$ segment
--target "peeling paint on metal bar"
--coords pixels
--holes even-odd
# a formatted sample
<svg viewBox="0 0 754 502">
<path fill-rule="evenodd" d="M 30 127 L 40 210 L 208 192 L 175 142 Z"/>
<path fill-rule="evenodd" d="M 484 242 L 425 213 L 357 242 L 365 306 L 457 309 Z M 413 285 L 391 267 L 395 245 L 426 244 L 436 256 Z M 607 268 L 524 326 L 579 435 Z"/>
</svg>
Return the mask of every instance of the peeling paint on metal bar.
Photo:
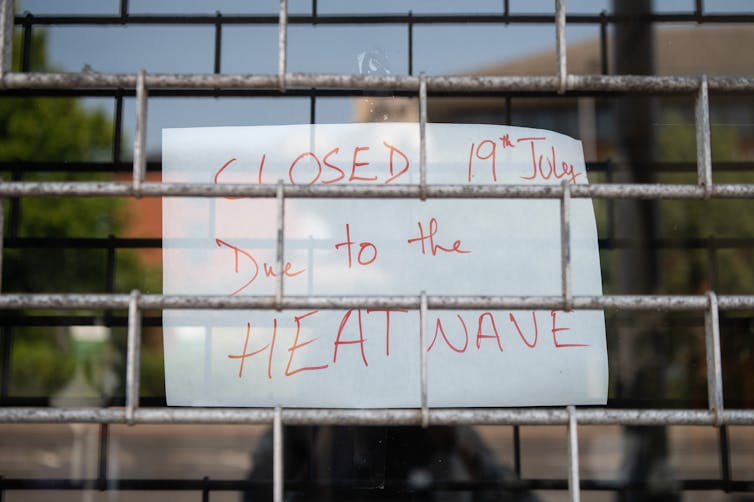
<svg viewBox="0 0 754 502">
<path fill-rule="evenodd" d="M 454 409 L 429 409 L 430 422 L 435 425 L 568 425 L 569 415 L 565 408 L 472 408 Z M 422 421 L 421 409 L 287 409 L 281 410 L 281 419 L 287 425 L 420 425 Z M 274 409 L 266 408 L 139 408 L 134 415 L 134 424 L 271 424 L 274 419 Z M 715 425 L 716 415 L 708 410 L 627 409 L 579 408 L 573 412 L 579 425 L 634 425 L 641 426 L 664 425 Z M 127 423 L 124 408 L 8 408 L 0 408 L 0 423 Z M 719 414 L 722 425 L 754 425 L 754 410 L 726 410 Z"/>
<path fill-rule="evenodd" d="M 140 309 L 253 309 L 310 309 L 323 310 L 369 308 L 373 309 L 396 308 L 419 310 L 421 306 L 420 296 L 285 296 L 279 304 L 274 296 L 177 295 L 144 294 L 139 297 L 138 304 Z M 599 296 L 573 296 L 573 306 L 575 310 L 601 309 L 608 310 L 656 311 L 706 311 L 709 307 L 708 295 L 603 295 Z M 0 294 L 0 309 L 125 309 L 129 307 L 130 295 L 118 294 Z M 497 309 L 533 310 L 558 309 L 562 307 L 563 299 L 562 295 L 548 296 L 434 296 L 427 296 L 427 305 L 429 310 L 464 310 Z M 718 297 L 719 310 L 754 309 L 754 295 L 722 295 Z"/>
<path fill-rule="evenodd" d="M 277 196 L 277 185 L 221 184 L 142 183 L 140 190 L 134 190 L 132 183 L 112 182 L 0 182 L 0 197 L 55 197 L 59 196 L 112 197 L 144 196 L 149 197 L 175 196 L 180 197 L 261 197 L 272 198 Z M 754 184 L 715 184 L 709 192 L 703 187 L 696 185 L 662 184 L 594 184 L 570 186 L 571 197 L 583 198 L 638 199 L 704 199 L 708 197 L 717 198 L 754 198 Z M 563 188 L 559 185 L 427 185 L 424 189 L 424 197 L 431 198 L 562 198 Z M 318 185 L 284 185 L 283 190 L 285 198 L 422 198 L 422 189 L 421 185 L 352 185 L 348 186 Z"/>
<path fill-rule="evenodd" d="M 606 75 L 566 75 L 566 88 L 570 91 L 591 91 L 665 93 L 692 93 L 698 91 L 699 81 L 698 77 L 675 76 Z M 14 73 L 5 74 L 2 82 L 5 88 L 16 89 L 132 88 L 136 86 L 137 74 L 87 72 L 77 73 Z M 560 87 L 559 76 L 426 76 L 427 91 L 458 91 L 469 92 L 492 91 L 558 91 Z M 419 77 L 407 75 L 372 75 L 305 73 L 285 73 L 286 88 L 338 88 L 368 90 L 415 91 L 419 86 Z M 151 73 L 144 78 L 146 86 L 153 89 L 170 88 L 214 89 L 251 88 L 278 89 L 280 84 L 280 74 L 181 74 Z M 754 92 L 754 77 L 708 77 L 709 90 L 715 92 Z"/>
</svg>

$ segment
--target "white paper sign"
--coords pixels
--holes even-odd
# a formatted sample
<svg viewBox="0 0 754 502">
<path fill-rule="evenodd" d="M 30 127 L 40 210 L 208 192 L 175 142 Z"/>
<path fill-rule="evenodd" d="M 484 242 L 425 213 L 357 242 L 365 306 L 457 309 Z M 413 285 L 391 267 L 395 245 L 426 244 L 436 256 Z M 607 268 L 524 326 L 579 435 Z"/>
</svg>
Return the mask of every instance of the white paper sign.
<svg viewBox="0 0 754 502">
<path fill-rule="evenodd" d="M 163 313 L 167 404 L 198 406 L 375 407 L 420 407 L 420 349 L 427 352 L 429 405 L 434 407 L 605 404 L 608 372 L 603 311 L 429 311 L 425 344 L 420 347 L 418 311 L 356 309 L 349 311 L 243 311 L 168 310 Z M 561 295 L 559 201 L 555 199 L 500 200 L 496 199 L 286 199 L 285 204 L 285 260 L 282 272 L 275 263 L 277 206 L 275 199 L 163 198 L 164 294 L 274 295 L 277 274 L 285 274 L 285 295 L 450 295 Z M 163 182 L 199 183 L 374 184 L 413 184 L 419 182 L 419 124 L 374 123 L 361 124 L 163 129 Z M 506 126 L 430 124 L 426 127 L 428 184 L 533 184 L 588 183 L 580 142 L 554 132 Z M 571 209 L 573 294 L 601 295 L 601 278 L 594 213 L 590 199 L 573 199 Z"/>
</svg>

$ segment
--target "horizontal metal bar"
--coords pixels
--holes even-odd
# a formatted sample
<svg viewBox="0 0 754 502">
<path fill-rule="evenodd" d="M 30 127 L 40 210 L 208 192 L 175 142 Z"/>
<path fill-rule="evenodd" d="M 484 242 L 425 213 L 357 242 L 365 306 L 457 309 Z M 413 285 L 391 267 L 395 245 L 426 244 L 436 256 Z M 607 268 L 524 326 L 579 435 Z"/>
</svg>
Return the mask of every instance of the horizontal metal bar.
<svg viewBox="0 0 754 502">
<path fill-rule="evenodd" d="M 428 410 L 430 422 L 434 425 L 568 425 L 569 415 L 566 408 L 445 408 Z M 282 421 L 287 425 L 422 425 L 422 409 L 298 409 L 286 408 L 281 411 Z M 177 408 L 140 408 L 134 412 L 134 423 L 141 424 L 272 424 L 275 411 L 270 408 Z M 579 426 L 590 425 L 631 425 L 642 426 L 665 425 L 715 425 L 716 415 L 708 410 L 688 410 L 577 408 L 574 413 Z M 0 423 L 127 423 L 124 408 L 10 408 L 0 408 Z M 722 411 L 720 417 L 723 425 L 754 425 L 754 410 L 748 409 Z"/>
<path fill-rule="evenodd" d="M 496 24 L 552 24 L 555 17 L 551 14 L 537 14 L 529 13 L 509 14 L 460 13 L 446 14 L 397 14 L 329 15 L 288 15 L 288 24 L 311 24 L 334 25 L 363 24 L 407 24 L 411 22 L 418 24 Z M 219 23 L 215 14 L 154 14 L 150 15 L 56 15 L 16 16 L 15 25 L 44 25 L 48 26 L 93 25 L 212 25 Z M 716 23 L 742 23 L 754 21 L 754 15 L 748 12 L 735 13 L 705 14 L 701 16 L 694 12 L 678 12 L 674 13 L 655 13 L 639 16 L 638 19 L 643 22 L 667 23 L 671 22 Z M 219 24 L 242 25 L 267 24 L 278 24 L 279 16 L 274 14 L 248 15 L 223 13 Z M 615 23 L 638 18 L 612 14 L 569 14 L 566 18 L 567 23 L 584 24 Z"/>
<path fill-rule="evenodd" d="M 6 238 L 4 246 L 8 249 L 42 249 L 49 248 L 96 249 L 121 249 L 162 248 L 162 238 L 136 237 L 62 237 L 52 237 L 26 237 Z M 754 247 L 754 238 L 751 243 L 741 242 L 743 247 Z M 708 243 L 700 242 L 697 247 L 706 248 Z M 725 247 L 715 240 L 717 249 L 721 249 Z"/>
<path fill-rule="evenodd" d="M 85 326 L 102 326 L 110 328 L 127 327 L 127 317 L 122 315 L 111 315 L 105 316 L 101 314 L 77 315 L 58 315 L 36 314 L 27 311 L 27 313 L 11 314 L 0 316 L 0 327 L 18 327 Z M 704 326 L 703 318 L 699 316 L 686 316 L 684 311 L 666 320 L 674 326 L 700 328 Z M 736 310 L 730 310 L 731 314 L 726 316 L 721 316 L 721 326 L 736 326 L 744 319 L 752 319 L 751 315 L 739 315 Z M 147 315 L 142 318 L 142 327 L 162 327 L 163 319 L 161 315 Z M 730 396 L 725 400 L 730 401 Z M 626 324 L 631 322 L 627 319 Z"/>
<path fill-rule="evenodd" d="M 108 161 L 85 161 L 69 162 L 62 160 L 36 161 L 16 160 L 18 161 L 0 161 L 0 171 L 19 171 L 27 174 L 41 172 L 89 173 L 91 172 L 104 173 L 131 173 L 133 168 L 133 162 L 120 161 L 116 162 Z M 161 171 L 163 165 L 158 161 L 149 161 L 146 165 L 147 171 Z M 600 166 L 599 169 L 605 169 Z M 596 164 L 594 168 L 598 168 Z"/>
<path fill-rule="evenodd" d="M 698 90 L 700 79 L 696 77 L 675 76 L 605 75 L 568 75 L 566 79 L 566 91 L 595 91 L 692 93 Z M 83 72 L 79 73 L 8 73 L 3 76 L 2 87 L 12 89 L 134 88 L 137 83 L 137 74 Z M 456 76 L 426 76 L 427 91 L 558 91 L 560 82 L 557 76 L 483 76 L 460 75 Z M 289 73 L 285 75 L 286 88 L 353 88 L 363 90 L 393 90 L 414 91 L 419 88 L 419 77 L 406 75 L 372 75 L 305 73 Z M 145 78 L 145 85 L 150 88 L 195 88 L 199 89 L 246 88 L 278 89 L 280 80 L 278 74 L 180 74 L 150 73 Z M 754 91 L 754 77 L 720 77 L 708 77 L 708 91 L 747 92 Z"/>
<path fill-rule="evenodd" d="M 144 490 L 177 491 L 238 491 L 261 490 L 272 491 L 272 480 L 233 479 L 149 478 L 42 478 L 22 478 L 0 477 L 0 490 L 91 490 L 102 484 L 107 491 L 133 491 Z M 337 479 L 323 479 L 300 481 L 286 480 L 286 487 L 295 492 L 311 493 L 321 489 L 336 490 L 339 495 L 349 493 L 360 498 L 368 494 L 379 494 L 379 498 L 405 498 L 406 493 L 417 493 L 416 487 L 405 479 L 387 479 L 378 485 L 368 480 L 357 480 L 348 477 Z M 520 479 L 512 477 L 501 479 L 450 481 L 434 479 L 422 488 L 422 493 L 435 492 L 475 492 L 493 490 L 503 490 L 521 492 L 527 490 L 565 490 L 568 486 L 567 479 L 539 478 Z M 672 486 L 676 491 L 703 491 L 716 490 L 730 492 L 754 492 L 754 480 L 729 480 L 718 478 L 674 479 Z M 637 480 L 623 477 L 617 479 L 581 479 L 581 491 L 621 491 L 625 490 L 646 491 L 656 488 L 656 481 L 652 479 Z"/>
<path fill-rule="evenodd" d="M 309 309 L 326 310 L 369 308 L 399 308 L 419 310 L 421 306 L 421 296 L 285 296 L 279 304 L 274 296 L 172 295 L 144 294 L 139 297 L 138 304 L 139 309 L 260 309 L 275 310 L 279 307 L 285 310 Z M 707 295 L 607 295 L 603 296 L 574 296 L 572 306 L 576 310 L 689 311 L 706 311 L 709 305 Z M 0 294 L 0 309 L 128 309 L 131 295 L 123 294 Z M 429 310 L 470 310 L 493 309 L 530 310 L 559 309 L 564 305 L 562 295 L 548 296 L 436 296 L 427 296 L 427 305 Z M 754 309 L 754 295 L 719 295 L 718 300 L 719 310 L 735 310 Z"/>
<path fill-rule="evenodd" d="M 113 197 L 159 197 L 168 196 L 191 197 L 258 197 L 273 198 L 277 196 L 277 185 L 270 184 L 148 183 L 142 183 L 139 190 L 135 190 L 131 183 L 119 182 L 0 182 L 0 197 L 51 197 L 56 196 Z M 582 198 L 641 199 L 705 199 L 708 195 L 705 187 L 688 184 L 598 184 L 570 186 L 571 197 Z M 284 185 L 283 190 L 285 198 L 421 198 L 423 193 L 421 185 Z M 427 185 L 424 189 L 424 195 L 428 198 L 562 198 L 563 186 L 554 185 Z M 754 198 L 754 184 L 713 184 L 709 196 L 713 198 Z"/>
<path fill-rule="evenodd" d="M 127 326 L 127 317 L 112 315 L 106 317 L 102 315 L 5 315 L 0 317 L 0 327 L 15 327 L 44 326 L 48 327 L 55 326 L 101 326 L 110 328 Z M 142 321 L 142 327 L 162 327 L 162 316 L 157 315 L 153 316 L 143 316 Z"/>
<path fill-rule="evenodd" d="M 11 238 L 5 237 L 4 244 L 5 249 L 38 249 L 51 248 L 58 249 L 62 248 L 81 249 L 123 249 L 146 248 L 162 248 L 162 238 L 140 238 L 118 237 L 109 238 L 85 237 L 19 237 Z M 635 247 L 641 243 L 649 245 L 654 249 L 707 249 L 713 245 L 715 249 L 743 249 L 754 248 L 754 237 L 729 237 L 725 238 L 701 237 L 692 238 L 659 238 L 641 241 L 634 238 L 598 238 L 598 248 L 608 250 Z M 186 247 L 196 246 L 198 239 L 185 239 Z M 173 240 L 178 245 L 182 240 Z"/>
<path fill-rule="evenodd" d="M 92 172 L 113 173 L 117 172 L 124 173 L 132 171 L 132 162 L 92 161 L 64 161 L 60 160 L 38 161 L 17 160 L 13 161 L 0 161 L 0 171 L 12 172 L 19 171 L 24 173 L 49 172 L 83 173 Z M 697 162 L 664 162 L 658 161 L 632 164 L 638 168 L 650 170 L 659 173 L 671 172 L 676 173 L 697 173 Z M 712 161 L 712 167 L 717 173 L 724 172 L 739 172 L 754 171 L 754 161 Z M 602 173 L 610 169 L 617 169 L 622 164 L 615 160 L 605 160 L 603 161 L 586 161 L 585 166 L 589 172 Z M 148 161 L 146 165 L 148 172 L 158 172 L 162 170 L 162 163 L 158 161 Z M 311 92 L 307 91 L 305 95 L 310 96 Z M 289 90 L 286 94 L 293 92 Z"/>
<path fill-rule="evenodd" d="M 278 88 L 175 88 L 150 89 L 149 98 L 179 98 L 188 97 L 211 98 L 281 98 L 290 99 L 295 102 L 297 98 L 325 97 L 348 98 L 385 97 L 385 91 L 377 89 L 338 88 L 286 88 L 285 93 Z M 663 96 L 668 94 L 661 91 L 649 91 L 645 93 L 637 91 L 581 90 L 570 90 L 564 95 L 550 89 L 527 89 L 511 90 L 499 89 L 463 91 L 451 89 L 449 90 L 432 90 L 427 93 L 429 98 L 446 97 L 504 98 L 516 98 L 525 97 L 530 98 L 543 97 L 567 100 L 579 97 L 614 98 L 644 94 L 654 96 Z M 26 89 L 22 88 L 4 89 L 0 86 L 0 96 L 5 97 L 114 97 L 121 95 L 132 98 L 135 94 L 131 91 L 113 87 L 107 88 L 88 87 L 84 88 L 44 88 Z M 416 98 L 416 90 L 389 90 L 390 97 Z M 754 92 L 743 90 L 729 92 L 747 96 Z M 709 92 L 717 96 L 724 95 L 726 91 Z M 652 162 L 653 165 L 664 164 L 660 162 Z M 740 165 L 747 163 L 742 161 L 735 164 Z"/>
</svg>

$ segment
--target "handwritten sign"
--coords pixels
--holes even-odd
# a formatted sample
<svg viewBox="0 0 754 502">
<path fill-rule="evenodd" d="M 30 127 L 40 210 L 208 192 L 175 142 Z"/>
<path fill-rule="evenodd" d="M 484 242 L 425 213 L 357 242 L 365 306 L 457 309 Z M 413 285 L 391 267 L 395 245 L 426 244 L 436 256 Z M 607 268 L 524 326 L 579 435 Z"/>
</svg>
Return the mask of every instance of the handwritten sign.
<svg viewBox="0 0 754 502">
<path fill-rule="evenodd" d="M 413 407 L 421 405 L 420 351 L 426 351 L 428 370 L 428 404 L 433 407 L 605 404 L 607 392 L 607 362 L 603 311 L 429 311 L 425 344 L 419 344 L 419 312 L 396 309 L 358 309 L 343 311 L 208 311 L 168 310 L 163 313 L 167 404 L 200 406 Z M 557 295 L 561 293 L 559 200 L 441 199 L 287 199 L 285 209 L 285 261 L 281 270 L 276 263 L 277 208 L 275 199 L 229 198 L 163 198 L 164 294 L 274 295 L 277 276 L 284 274 L 285 295 L 444 295 Z M 419 131 L 418 124 L 376 123 L 362 124 L 167 129 L 163 131 L 163 182 L 213 183 L 362 184 L 382 185 L 419 183 Z M 428 184 L 533 184 L 588 183 L 580 142 L 554 132 L 505 126 L 432 124 L 426 126 Z M 601 279 L 594 214 L 590 199 L 574 199 L 571 232 L 574 294 L 601 295 Z"/>
</svg>

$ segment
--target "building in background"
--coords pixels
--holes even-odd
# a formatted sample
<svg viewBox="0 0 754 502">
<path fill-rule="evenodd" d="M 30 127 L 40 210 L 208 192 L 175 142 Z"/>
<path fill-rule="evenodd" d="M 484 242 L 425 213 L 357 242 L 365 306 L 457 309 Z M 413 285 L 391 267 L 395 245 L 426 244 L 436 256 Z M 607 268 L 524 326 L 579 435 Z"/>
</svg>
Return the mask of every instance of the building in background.
<svg viewBox="0 0 754 502">
<path fill-rule="evenodd" d="M 428 100 L 428 118 L 430 122 L 453 123 L 504 124 L 509 118 L 511 125 L 554 130 L 581 140 L 587 161 L 615 158 L 619 132 L 616 126 L 614 99 L 589 97 L 528 97 L 523 92 L 521 97 L 510 99 L 511 109 L 507 111 L 505 98 L 455 97 L 439 97 Z M 654 30 L 654 62 L 656 75 L 695 76 L 754 76 L 754 50 L 754 28 L 747 25 L 700 25 L 694 26 L 661 27 Z M 734 143 L 736 160 L 754 159 L 754 99 L 750 96 L 719 96 L 713 94 L 710 101 L 710 110 L 713 132 L 729 133 L 734 130 L 737 137 Z M 355 105 L 355 118 L 357 122 L 388 121 L 418 121 L 418 103 L 416 99 L 391 97 L 360 98 Z M 612 36 L 605 39 L 606 53 L 603 61 L 600 38 L 595 38 L 569 44 L 567 51 L 568 73 L 593 75 L 611 72 L 614 64 Z M 545 51 L 476 70 L 469 75 L 492 76 L 551 75 L 556 65 L 554 51 Z M 666 96 L 652 98 L 657 106 L 654 113 L 657 133 L 662 134 L 662 125 L 693 125 L 694 112 L 693 97 Z M 657 160 L 663 160 L 663 152 L 659 150 Z"/>
</svg>

